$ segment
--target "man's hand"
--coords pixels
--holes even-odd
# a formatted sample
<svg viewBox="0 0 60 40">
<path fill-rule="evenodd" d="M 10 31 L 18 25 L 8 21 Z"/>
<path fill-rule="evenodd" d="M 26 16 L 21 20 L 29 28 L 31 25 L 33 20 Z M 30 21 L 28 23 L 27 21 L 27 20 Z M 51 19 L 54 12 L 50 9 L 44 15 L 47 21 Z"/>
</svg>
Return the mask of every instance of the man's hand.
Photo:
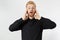
<svg viewBox="0 0 60 40">
<path fill-rule="evenodd" d="M 24 16 L 22 16 L 23 21 L 24 20 L 27 20 L 28 18 L 28 14 L 26 10 L 26 14 L 25 12 Z"/>
<path fill-rule="evenodd" d="M 40 17 L 38 12 L 36 12 L 34 16 L 34 18 L 40 20 L 42 18 Z"/>
</svg>

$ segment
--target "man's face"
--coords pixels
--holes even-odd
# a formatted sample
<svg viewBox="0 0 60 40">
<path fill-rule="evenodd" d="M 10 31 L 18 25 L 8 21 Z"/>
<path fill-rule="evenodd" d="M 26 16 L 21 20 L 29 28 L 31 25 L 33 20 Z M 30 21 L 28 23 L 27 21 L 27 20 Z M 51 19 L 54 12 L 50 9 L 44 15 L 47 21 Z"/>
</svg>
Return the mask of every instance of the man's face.
<svg viewBox="0 0 60 40">
<path fill-rule="evenodd" d="M 27 7 L 28 15 L 31 17 L 33 17 L 36 11 L 36 9 L 35 5 L 31 4 L 28 4 Z"/>
</svg>

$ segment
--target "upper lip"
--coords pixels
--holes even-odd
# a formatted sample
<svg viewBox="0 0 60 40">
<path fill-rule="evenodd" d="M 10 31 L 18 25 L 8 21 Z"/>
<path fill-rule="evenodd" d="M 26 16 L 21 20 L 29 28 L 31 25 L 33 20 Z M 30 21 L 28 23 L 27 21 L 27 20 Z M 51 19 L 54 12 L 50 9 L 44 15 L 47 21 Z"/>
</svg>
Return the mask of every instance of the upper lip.
<svg viewBox="0 0 60 40">
<path fill-rule="evenodd" d="M 31 11 L 30 13 L 32 13 Z"/>
</svg>

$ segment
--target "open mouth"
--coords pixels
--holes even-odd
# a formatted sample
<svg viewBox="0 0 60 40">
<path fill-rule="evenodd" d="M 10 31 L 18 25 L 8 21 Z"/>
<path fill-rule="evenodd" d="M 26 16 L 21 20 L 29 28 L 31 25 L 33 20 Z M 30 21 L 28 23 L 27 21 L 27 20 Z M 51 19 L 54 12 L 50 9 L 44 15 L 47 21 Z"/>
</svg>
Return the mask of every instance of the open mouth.
<svg viewBox="0 0 60 40">
<path fill-rule="evenodd" d="M 34 12 L 29 12 L 32 13 Z"/>
</svg>

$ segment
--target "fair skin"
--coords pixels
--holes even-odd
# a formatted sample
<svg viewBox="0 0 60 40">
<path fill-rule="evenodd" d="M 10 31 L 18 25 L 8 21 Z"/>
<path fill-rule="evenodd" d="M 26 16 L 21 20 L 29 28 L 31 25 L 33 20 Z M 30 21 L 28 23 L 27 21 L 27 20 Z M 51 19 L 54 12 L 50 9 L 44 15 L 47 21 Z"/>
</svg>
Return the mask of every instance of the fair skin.
<svg viewBox="0 0 60 40">
<path fill-rule="evenodd" d="M 27 5 L 26 9 L 27 9 L 29 17 L 29 18 L 33 18 L 36 10 L 36 7 L 32 4 L 28 4 L 30 5 Z"/>
<path fill-rule="evenodd" d="M 34 19 L 39 19 L 40 21 L 40 17 L 36 10 L 36 9 L 35 5 L 31 4 L 28 4 L 26 8 L 26 12 L 22 18 L 23 20 L 27 20 L 29 16 L 30 19 L 36 18 Z M 36 14 L 36 15 L 35 16 L 35 14 Z"/>
</svg>

